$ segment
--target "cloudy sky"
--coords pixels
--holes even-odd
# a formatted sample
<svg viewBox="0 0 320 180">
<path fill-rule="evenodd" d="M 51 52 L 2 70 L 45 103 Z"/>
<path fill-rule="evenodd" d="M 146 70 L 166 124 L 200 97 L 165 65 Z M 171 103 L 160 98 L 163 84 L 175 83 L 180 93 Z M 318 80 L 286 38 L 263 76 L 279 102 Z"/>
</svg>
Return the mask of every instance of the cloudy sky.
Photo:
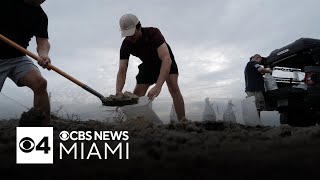
<svg viewBox="0 0 320 180">
<path fill-rule="evenodd" d="M 318 9 L 320 1 L 316 0 L 299 1 L 295 0 L 240 0 L 203 0 L 199 1 L 191 0 L 120 0 L 116 1 L 112 0 L 47 0 L 42 6 L 47 13 L 49 20 L 49 31 L 51 46 L 50 56 L 52 60 L 52 64 L 106 96 L 115 93 L 115 81 L 118 68 L 119 50 L 122 40 L 120 36 L 118 20 L 123 14 L 130 13 L 137 15 L 144 27 L 152 26 L 160 29 L 173 51 L 180 71 L 179 82 L 185 100 L 187 113 L 195 103 L 203 106 L 205 97 L 226 99 L 235 98 L 241 99 L 245 98 L 243 71 L 249 57 L 257 52 L 266 57 L 273 50 L 288 44 L 302 37 L 320 38 L 318 20 Z M 48 82 L 48 90 L 51 94 L 52 109 L 55 110 L 62 106 L 66 109 L 73 104 L 83 105 L 100 104 L 99 99 L 53 71 L 40 70 Z M 8 78 L 0 95 L 0 117 L 14 115 L 13 110 L 20 112 L 26 109 L 22 106 L 32 107 L 33 93 L 27 88 L 18 88 Z M 124 90 L 132 91 L 135 85 L 135 77 L 137 73 L 137 66 L 140 62 L 137 58 L 131 57 L 128 70 L 127 81 Z M 154 102 L 154 107 L 163 110 L 171 106 L 172 101 L 165 84 L 160 95 Z M 33 39 L 29 48 L 31 52 L 36 52 Z M 87 113 L 84 109 L 81 113 Z M 75 113 L 70 110 L 70 114 Z"/>
</svg>

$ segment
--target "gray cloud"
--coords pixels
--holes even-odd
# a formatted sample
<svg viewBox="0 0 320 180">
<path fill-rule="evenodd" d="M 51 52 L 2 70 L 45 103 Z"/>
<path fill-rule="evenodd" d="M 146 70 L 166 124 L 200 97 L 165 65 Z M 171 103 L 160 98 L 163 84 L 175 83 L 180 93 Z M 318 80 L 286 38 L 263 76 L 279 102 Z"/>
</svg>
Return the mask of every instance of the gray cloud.
<svg viewBox="0 0 320 180">
<path fill-rule="evenodd" d="M 180 80 L 181 90 L 187 102 L 203 101 L 205 96 L 218 97 L 245 97 L 244 90 L 243 70 L 250 56 L 256 52 L 266 57 L 273 50 L 288 44 L 301 37 L 320 38 L 318 20 L 318 9 L 320 1 L 314 0 L 305 1 L 273 0 L 268 1 L 258 0 L 228 0 L 224 1 L 210 0 L 195 1 L 191 0 L 178 0 L 174 1 L 162 0 L 140 0 L 134 1 L 94 0 L 88 1 L 66 0 L 56 0 L 54 1 L 46 1 L 43 6 L 49 17 L 49 26 L 50 40 L 52 48 L 50 53 L 53 65 L 54 65 L 100 92 L 106 95 L 114 93 L 116 73 L 118 68 L 119 48 L 122 41 L 119 30 L 118 21 L 121 16 L 126 13 L 136 14 L 140 19 L 143 26 L 154 26 L 160 29 L 173 50 L 180 70 Z M 99 99 L 54 72 L 41 69 L 43 74 L 49 82 L 48 89 L 52 93 L 54 102 L 61 104 L 75 102 L 99 103 Z M 32 106 L 32 92 L 25 88 L 18 88 L 8 79 L 2 92 L 7 95 L 16 99 L 28 106 Z M 133 58 L 130 62 L 126 90 L 132 91 L 135 84 L 135 77 L 139 60 Z M 155 107 L 171 107 L 169 94 L 165 85 L 162 93 L 155 102 Z M 7 107 L 9 103 L 0 94 L 2 107 Z M 35 52 L 34 39 L 28 50 Z M 1 107 L 0 118 L 5 110 Z M 17 110 L 19 105 L 13 105 Z"/>
</svg>

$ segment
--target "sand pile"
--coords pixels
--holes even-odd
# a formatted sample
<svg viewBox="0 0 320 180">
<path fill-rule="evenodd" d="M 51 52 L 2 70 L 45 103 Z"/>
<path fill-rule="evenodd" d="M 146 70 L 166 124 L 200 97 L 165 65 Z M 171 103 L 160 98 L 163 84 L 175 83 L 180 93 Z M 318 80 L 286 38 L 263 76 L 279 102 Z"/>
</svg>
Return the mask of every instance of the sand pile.
<svg viewBox="0 0 320 180">
<path fill-rule="evenodd" d="M 111 96 L 106 97 L 106 100 L 102 103 L 106 106 L 121 106 L 128 105 L 137 104 L 139 100 L 139 97 L 136 95 L 128 91 L 125 92 L 121 94 L 113 95 L 109 95 Z"/>
<path fill-rule="evenodd" d="M 239 178 L 244 177 L 266 178 L 275 177 L 287 177 L 304 178 L 316 174 L 320 160 L 320 126 L 304 127 L 293 127 L 285 125 L 278 127 L 250 127 L 238 124 L 221 122 L 196 122 L 155 125 L 140 117 L 119 123 L 105 123 L 92 120 L 88 121 L 73 121 L 62 119 L 54 119 L 51 124 L 54 129 L 54 165 L 15 165 L 15 128 L 17 124 L 17 120 L 0 121 L 0 160 L 1 176 L 22 176 L 29 179 L 35 175 L 34 171 L 46 177 L 59 178 L 63 177 L 76 178 L 89 178 L 95 176 L 109 177 L 136 178 L 145 179 L 149 177 L 153 179 L 175 178 L 194 179 L 213 177 Z M 88 160 L 75 160 L 71 158 L 59 159 L 59 133 L 64 130 L 74 131 L 129 131 L 130 160 L 120 160 L 114 156 L 103 160 L 97 158 Z"/>
</svg>

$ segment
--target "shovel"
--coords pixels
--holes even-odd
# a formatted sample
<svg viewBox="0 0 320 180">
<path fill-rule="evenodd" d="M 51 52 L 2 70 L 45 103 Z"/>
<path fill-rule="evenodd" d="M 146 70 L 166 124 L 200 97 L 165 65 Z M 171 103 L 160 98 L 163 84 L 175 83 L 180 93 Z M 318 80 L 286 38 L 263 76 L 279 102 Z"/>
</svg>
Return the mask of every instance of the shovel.
<svg viewBox="0 0 320 180">
<path fill-rule="evenodd" d="M 61 75 L 78 85 L 87 91 L 98 97 L 102 102 L 103 106 L 104 105 L 108 102 L 106 98 L 101 94 L 96 91 L 87 85 L 74 78 L 56 67 L 49 63 L 48 66 L 51 69 Z M 6 43 L 20 51 L 25 54 L 33 58 L 34 60 L 39 61 L 40 59 L 40 57 L 39 57 L 11 40 L 0 34 L 0 39 Z"/>
</svg>

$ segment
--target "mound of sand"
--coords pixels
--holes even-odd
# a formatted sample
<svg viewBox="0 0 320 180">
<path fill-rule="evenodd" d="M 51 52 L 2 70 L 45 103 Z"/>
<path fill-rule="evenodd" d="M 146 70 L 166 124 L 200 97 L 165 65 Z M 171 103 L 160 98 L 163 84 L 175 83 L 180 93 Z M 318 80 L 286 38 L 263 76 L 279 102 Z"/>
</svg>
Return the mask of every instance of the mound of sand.
<svg viewBox="0 0 320 180">
<path fill-rule="evenodd" d="M 62 119 L 54 119 L 51 124 L 54 130 L 54 165 L 17 165 L 15 161 L 15 136 L 16 132 L 15 128 L 18 124 L 17 120 L 0 121 L 0 177 L 22 177 L 30 179 L 36 175 L 45 179 L 49 178 L 58 179 L 67 177 L 73 179 L 77 178 L 86 179 L 94 177 L 113 178 L 161 179 L 167 178 L 178 179 L 225 178 L 234 178 L 251 177 L 261 179 L 285 177 L 304 178 L 317 174 L 318 166 L 320 162 L 320 126 L 304 127 L 293 127 L 285 125 L 278 127 L 250 127 L 238 124 L 221 122 L 196 122 L 155 125 L 141 118 L 136 118 L 120 123 L 106 123 L 92 120 L 88 121 L 73 121 Z M 59 159 L 59 133 L 64 130 L 71 131 L 129 131 L 130 155 L 130 160 L 120 160 L 115 157 L 101 160 L 97 158 L 86 160 L 74 160 L 73 158 Z"/>
</svg>

